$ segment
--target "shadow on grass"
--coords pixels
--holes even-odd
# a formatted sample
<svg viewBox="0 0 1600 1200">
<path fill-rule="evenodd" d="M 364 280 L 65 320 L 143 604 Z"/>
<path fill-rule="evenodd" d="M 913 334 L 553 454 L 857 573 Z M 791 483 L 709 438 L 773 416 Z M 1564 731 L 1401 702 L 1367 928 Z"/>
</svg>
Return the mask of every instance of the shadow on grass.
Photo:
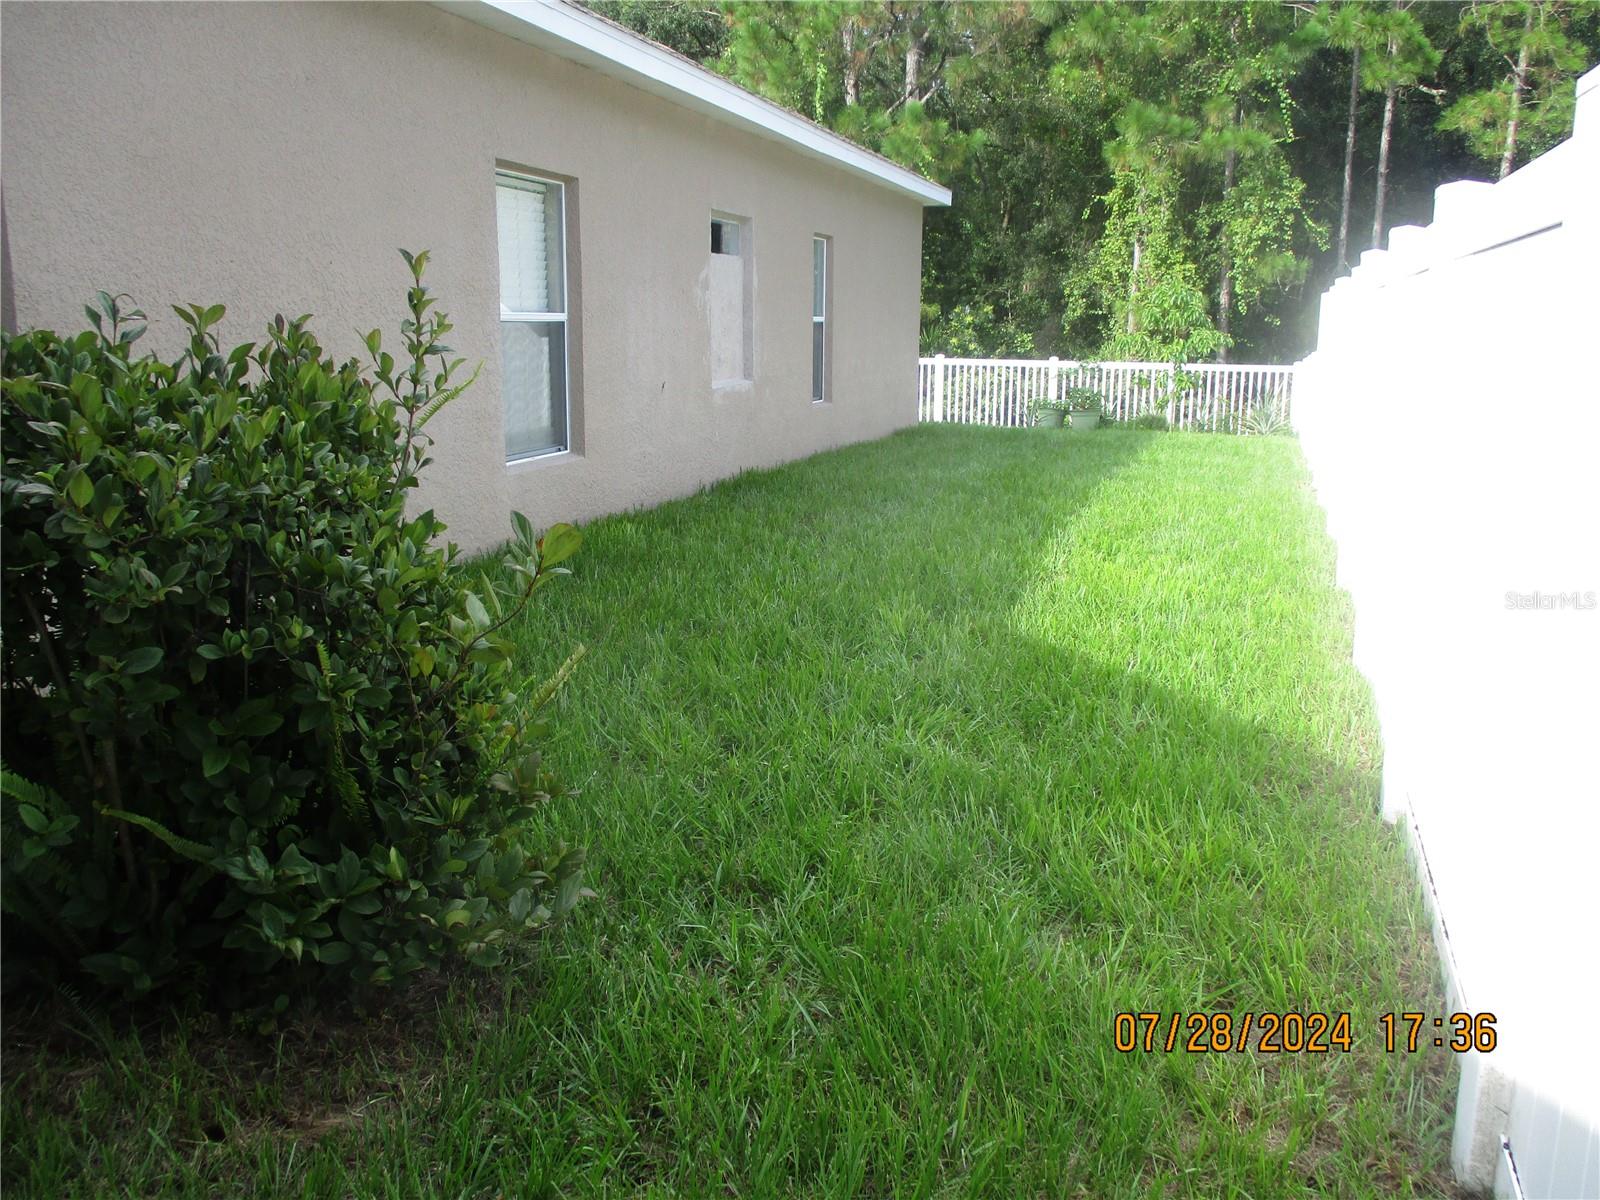
<svg viewBox="0 0 1600 1200">
<path fill-rule="evenodd" d="M 590 846 L 602 896 L 503 976 L 415 992 L 390 1019 L 296 1030 L 274 1046 L 181 1024 L 86 1051 L 7 1046 L 5 1188 L 38 1195 L 150 1189 L 348 1193 L 878 1195 L 1439 1194 L 1449 1107 L 1441 1055 L 1396 1060 L 1374 1052 L 1378 1012 L 1430 1006 L 1433 973 L 1401 851 L 1375 820 L 1370 713 L 1347 660 L 1347 615 L 1331 586 L 1331 563 L 1289 446 L 1163 434 L 921 429 L 728 482 L 696 498 L 592 524 L 574 580 L 519 632 L 535 677 L 582 639 L 592 650 L 560 707 L 552 756 L 581 790 L 546 812 L 546 834 Z M 1111 1018 L 1119 1011 L 1352 1011 L 1351 1055 L 1117 1054 Z"/>
</svg>

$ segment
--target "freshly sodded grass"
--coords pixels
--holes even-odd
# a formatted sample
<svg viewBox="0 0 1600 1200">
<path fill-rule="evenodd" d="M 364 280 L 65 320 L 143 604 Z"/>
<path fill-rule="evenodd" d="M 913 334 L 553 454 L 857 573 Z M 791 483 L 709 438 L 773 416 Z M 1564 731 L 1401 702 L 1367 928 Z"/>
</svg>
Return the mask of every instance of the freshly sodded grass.
<svg viewBox="0 0 1600 1200">
<path fill-rule="evenodd" d="M 922 1196 L 1388 1196 L 1448 1194 L 1449 1056 L 1383 1054 L 1375 1017 L 1399 1009 L 1441 1010 L 1421 911 L 1398 838 L 1376 818 L 1375 728 L 1365 691 L 1349 663 L 1349 615 L 1294 442 L 1199 435 L 924 428 L 722 484 L 695 498 L 589 525 L 585 550 L 525 630 L 530 675 L 545 673 L 579 640 L 591 651 L 559 702 L 552 756 L 579 792 L 549 806 L 547 835 L 589 846 L 599 897 L 496 980 L 469 976 L 416 991 L 366 1022 L 304 1026 L 265 1044 L 189 1022 L 132 1035 L 69 1007 L 49 1047 L 7 1045 L 3 1182 L 8 1195 L 172 1194 Z M 1114 1013 L 1350 1011 L 1353 1053 L 1116 1053 Z"/>
</svg>

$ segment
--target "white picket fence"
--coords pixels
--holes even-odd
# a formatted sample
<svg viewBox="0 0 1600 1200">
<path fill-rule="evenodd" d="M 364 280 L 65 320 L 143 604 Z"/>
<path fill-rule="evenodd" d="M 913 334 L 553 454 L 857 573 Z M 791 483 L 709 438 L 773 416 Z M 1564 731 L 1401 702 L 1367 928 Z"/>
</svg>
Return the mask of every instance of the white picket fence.
<svg viewBox="0 0 1600 1200">
<path fill-rule="evenodd" d="M 1229 364 L 1171 364 L 1128 362 L 1084 362 L 1054 358 L 1046 360 L 977 359 L 940 356 L 919 358 L 919 417 L 920 421 L 1020 427 L 1032 424 L 1034 406 L 1063 400 L 1069 387 L 1089 388 L 1099 393 L 1105 417 L 1123 422 L 1145 413 L 1161 414 L 1172 429 L 1241 432 L 1250 413 L 1272 412 L 1284 419 L 1289 418 L 1295 367 L 1289 366 Z"/>
</svg>

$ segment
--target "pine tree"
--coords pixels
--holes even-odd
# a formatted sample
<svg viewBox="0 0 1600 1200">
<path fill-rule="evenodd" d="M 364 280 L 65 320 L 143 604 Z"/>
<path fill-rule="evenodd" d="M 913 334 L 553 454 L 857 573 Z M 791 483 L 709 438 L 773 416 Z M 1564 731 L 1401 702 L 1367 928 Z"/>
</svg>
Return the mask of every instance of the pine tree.
<svg viewBox="0 0 1600 1200">
<path fill-rule="evenodd" d="M 1495 4 L 1473 3 L 1462 15 L 1462 29 L 1480 35 L 1505 67 L 1503 77 L 1492 86 L 1461 96 L 1441 117 L 1440 127 L 1465 134 L 1474 152 L 1488 161 L 1498 161 L 1498 178 L 1511 174 L 1521 150 L 1524 160 L 1564 137 L 1570 131 L 1573 111 L 1572 76 L 1587 66 L 1584 48 L 1568 32 L 1575 7 L 1555 0 L 1504 0 Z"/>
<path fill-rule="evenodd" d="M 1337 264 L 1341 271 L 1349 266 L 1349 236 L 1354 180 L 1354 165 L 1357 136 L 1358 103 L 1364 86 L 1370 88 L 1373 60 L 1387 48 L 1387 36 L 1383 27 L 1382 10 L 1368 0 L 1354 0 L 1330 7 L 1319 14 L 1318 28 L 1328 45 L 1350 52 L 1349 94 L 1345 133 L 1340 212 L 1337 240 Z M 1363 63 L 1368 74 L 1363 75 Z"/>
<path fill-rule="evenodd" d="M 1439 65 L 1441 54 L 1433 46 L 1419 20 L 1409 11 L 1411 0 L 1393 0 L 1393 4 L 1379 24 L 1384 43 L 1382 55 L 1373 62 L 1372 84 L 1382 87 L 1385 96 L 1378 160 L 1373 229 L 1371 243 L 1373 247 L 1382 248 L 1385 229 L 1384 212 L 1389 183 L 1390 157 L 1397 96 L 1402 89 L 1416 86 L 1422 80 L 1430 77 Z"/>
</svg>

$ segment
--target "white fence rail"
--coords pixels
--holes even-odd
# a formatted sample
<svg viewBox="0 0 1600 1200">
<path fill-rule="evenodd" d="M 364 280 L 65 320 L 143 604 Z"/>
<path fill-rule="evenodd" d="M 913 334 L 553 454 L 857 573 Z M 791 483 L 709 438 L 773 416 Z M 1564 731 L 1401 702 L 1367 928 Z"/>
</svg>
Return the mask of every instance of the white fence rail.
<svg viewBox="0 0 1600 1200">
<path fill-rule="evenodd" d="M 1058 359 L 1038 360 L 977 359 L 940 356 L 919 358 L 919 417 L 920 421 L 1019 427 L 1032 424 L 1035 406 L 1062 402 L 1069 388 L 1088 388 L 1099 393 L 1105 417 L 1124 422 L 1144 413 L 1159 413 L 1173 429 L 1240 432 L 1251 413 L 1271 412 L 1285 420 L 1289 417 L 1295 367 L 1229 364 L 1171 364 L 1128 362 L 1085 362 Z"/>
</svg>

